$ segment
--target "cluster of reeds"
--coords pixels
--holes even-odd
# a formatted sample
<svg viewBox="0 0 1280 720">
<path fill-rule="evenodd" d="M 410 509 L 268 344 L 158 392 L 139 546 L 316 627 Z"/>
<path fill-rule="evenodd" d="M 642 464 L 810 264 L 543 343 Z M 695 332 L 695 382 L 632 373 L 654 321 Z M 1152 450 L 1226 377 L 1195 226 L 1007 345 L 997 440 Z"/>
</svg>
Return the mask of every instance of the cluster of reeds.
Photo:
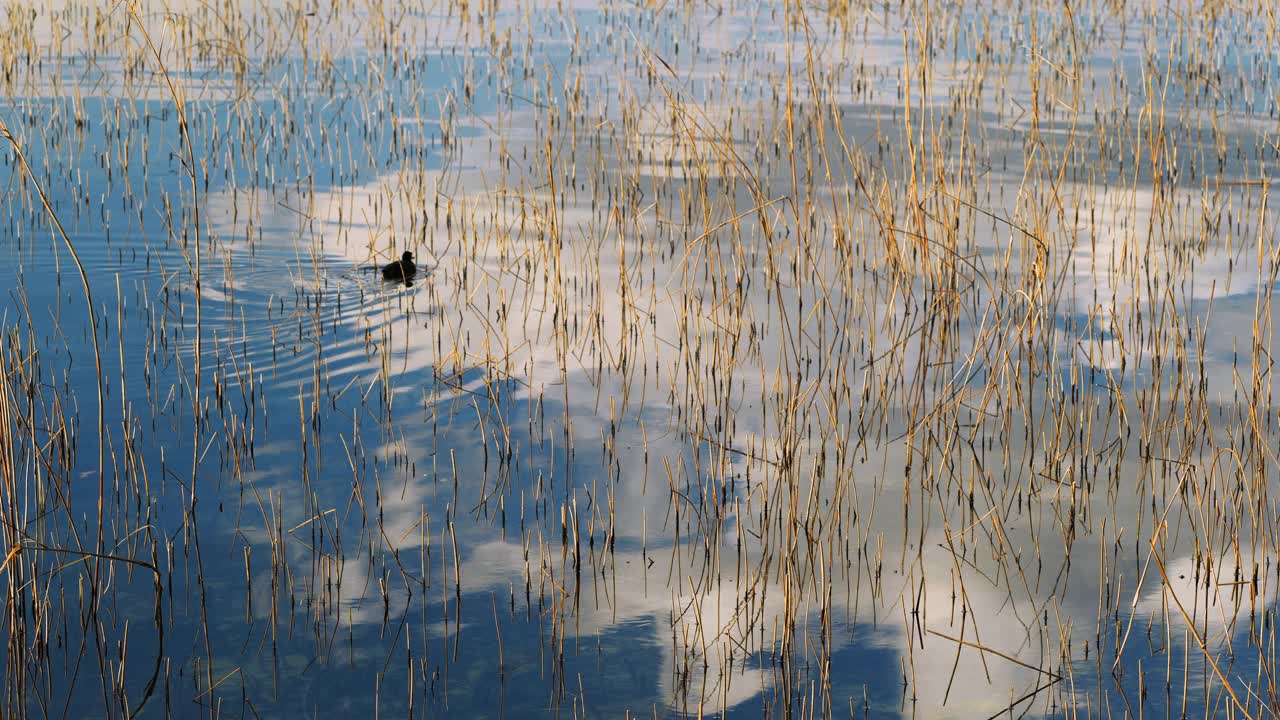
<svg viewBox="0 0 1280 720">
<path fill-rule="evenodd" d="M 1276 714 L 1273 553 L 1277 542 L 1271 299 L 1280 262 L 1269 198 L 1275 107 L 1230 58 L 1274 41 L 1274 23 L 1243 8 L 995 3 L 1007 16 L 939 2 L 610 7 L 593 14 L 561 6 L 221 3 L 159 9 L 132 0 L 110 8 L 75 2 L 53 12 L 15 3 L 3 25 L 5 162 L 14 179 L 1 239 L 15 280 L 0 347 L 0 471 L 5 593 L 5 715 L 137 711 L 271 714 L 270 707 L 323 711 L 327 676 L 372 678 L 352 702 L 390 714 L 425 715 L 476 694 L 474 669 L 543 683 L 551 713 L 838 715 L 846 713 L 1142 715 L 1147 711 L 1263 716 Z M 578 663 L 592 655 L 658 666 L 657 686 L 611 697 L 605 660 L 587 675 Z M 387 286 L 365 269 L 410 248 L 425 270 L 410 286 Z M 650 646 L 630 652 L 617 637 L 634 620 L 654 625 Z M 896 665 L 891 691 L 857 674 L 887 654 Z"/>
</svg>

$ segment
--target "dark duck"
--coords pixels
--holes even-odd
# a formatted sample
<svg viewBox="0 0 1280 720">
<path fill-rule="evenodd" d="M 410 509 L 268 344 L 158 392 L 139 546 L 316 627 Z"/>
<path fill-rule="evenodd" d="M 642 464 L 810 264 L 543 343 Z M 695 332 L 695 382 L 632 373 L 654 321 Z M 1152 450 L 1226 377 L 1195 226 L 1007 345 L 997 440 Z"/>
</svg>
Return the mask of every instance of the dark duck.
<svg viewBox="0 0 1280 720">
<path fill-rule="evenodd" d="M 417 271 L 417 267 L 413 261 L 411 252 L 405 251 L 400 260 L 392 262 L 382 268 L 382 275 L 385 280 L 405 281 L 413 277 Z"/>
</svg>

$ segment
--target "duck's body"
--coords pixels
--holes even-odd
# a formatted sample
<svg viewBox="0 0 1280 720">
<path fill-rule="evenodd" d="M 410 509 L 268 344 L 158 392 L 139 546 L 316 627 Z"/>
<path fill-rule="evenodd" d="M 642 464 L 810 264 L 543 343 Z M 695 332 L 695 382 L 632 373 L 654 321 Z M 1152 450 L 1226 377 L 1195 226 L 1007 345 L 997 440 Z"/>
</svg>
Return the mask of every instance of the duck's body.
<svg viewBox="0 0 1280 720">
<path fill-rule="evenodd" d="M 413 261 L 411 252 L 405 251 L 400 260 L 392 262 L 382 268 L 382 274 L 385 279 L 390 280 L 403 281 L 407 280 L 415 275 L 417 268 Z"/>
</svg>

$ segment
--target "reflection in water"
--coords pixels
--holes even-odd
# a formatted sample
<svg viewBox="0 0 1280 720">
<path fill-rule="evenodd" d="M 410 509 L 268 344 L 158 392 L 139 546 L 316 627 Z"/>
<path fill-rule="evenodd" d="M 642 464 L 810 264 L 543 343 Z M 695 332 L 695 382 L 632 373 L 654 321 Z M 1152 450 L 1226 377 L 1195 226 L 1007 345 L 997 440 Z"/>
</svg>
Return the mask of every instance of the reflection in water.
<svg viewBox="0 0 1280 720">
<path fill-rule="evenodd" d="M 740 5 L 389 8 L 340 2 L 314 10 L 277 2 L 101 7 L 73 1 L 56 9 L 14 6 L 7 22 L 4 122 L 32 162 L 30 176 L 14 169 L 0 272 L 10 290 L 3 315 L 0 456 L 6 623 L 4 714 L 145 715 L 582 715 L 907 716 L 1274 714 L 1272 297 L 1277 265 L 1268 182 L 1275 156 L 1263 19 L 1229 6 L 1199 15 L 1154 8 L 1023 7 L 1005 17 L 929 2 L 882 8 Z M 54 215 L 87 268 L 94 302 L 86 305 L 64 246 L 48 244 Z"/>
</svg>

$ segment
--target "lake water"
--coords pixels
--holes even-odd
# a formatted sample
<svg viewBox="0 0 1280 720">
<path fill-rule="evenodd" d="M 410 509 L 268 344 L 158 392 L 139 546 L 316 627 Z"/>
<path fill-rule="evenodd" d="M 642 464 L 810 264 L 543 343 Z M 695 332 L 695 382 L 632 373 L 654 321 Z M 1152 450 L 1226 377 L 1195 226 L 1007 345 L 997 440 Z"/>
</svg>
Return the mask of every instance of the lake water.
<svg viewBox="0 0 1280 720">
<path fill-rule="evenodd" d="M 72 717 L 1268 717 L 1280 714 L 1275 623 L 1280 517 L 1273 308 L 1280 247 L 1269 191 L 1280 151 L 1275 18 L 1252 7 L 903 3 L 418 3 L 268 0 L 70 3 L 15 2 L 3 13 L 3 170 L 0 449 L 5 716 Z M 420 268 L 409 283 L 384 280 L 378 268 L 409 250 Z"/>
</svg>

